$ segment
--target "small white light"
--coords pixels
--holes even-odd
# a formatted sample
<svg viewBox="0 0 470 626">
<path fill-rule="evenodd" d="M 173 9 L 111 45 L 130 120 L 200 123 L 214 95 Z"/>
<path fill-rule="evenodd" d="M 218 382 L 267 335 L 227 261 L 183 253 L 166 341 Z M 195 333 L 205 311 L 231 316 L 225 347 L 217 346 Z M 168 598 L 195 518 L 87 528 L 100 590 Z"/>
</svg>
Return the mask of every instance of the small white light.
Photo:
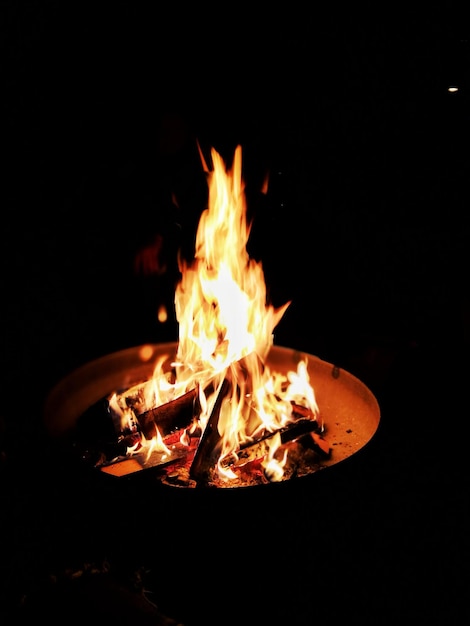
<svg viewBox="0 0 470 626">
<path fill-rule="evenodd" d="M 458 91 L 460 89 L 456 86 L 449 86 L 448 88 L 448 92 L 449 92 L 453 93 Z"/>
</svg>

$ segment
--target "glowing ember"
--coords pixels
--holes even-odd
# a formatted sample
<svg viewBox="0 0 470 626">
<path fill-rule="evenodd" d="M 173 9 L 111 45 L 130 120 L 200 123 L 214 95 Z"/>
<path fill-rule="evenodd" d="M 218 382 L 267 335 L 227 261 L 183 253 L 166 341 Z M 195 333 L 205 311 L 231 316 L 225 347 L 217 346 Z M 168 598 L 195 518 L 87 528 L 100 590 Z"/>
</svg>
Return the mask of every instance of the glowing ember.
<svg viewBox="0 0 470 626">
<path fill-rule="evenodd" d="M 238 145 L 230 170 L 215 150 L 211 151 L 213 167 L 211 171 L 205 166 L 209 186 L 208 206 L 201 216 L 197 232 L 194 258 L 191 263 L 178 259 L 181 278 L 175 292 L 175 309 L 180 331 L 176 357 L 169 368 L 165 366 L 165 358 L 159 358 L 152 378 L 136 389 L 113 395 L 109 407 L 122 430 L 133 430 L 137 416 L 150 408 L 160 406 L 196 389 L 198 408 L 188 426 L 182 430 L 179 445 L 188 447 L 188 458 L 194 463 L 189 472 L 193 479 L 224 486 L 240 485 L 241 467 L 246 474 L 248 464 L 258 461 L 256 471 L 263 473 L 263 480 L 276 481 L 286 480 L 285 470 L 289 449 L 280 435 L 288 425 L 298 420 L 300 408 L 315 428 L 317 434 L 323 430 L 313 388 L 310 383 L 306 360 L 299 360 L 296 370 L 283 374 L 271 370 L 267 363 L 267 356 L 273 344 L 273 332 L 290 303 L 276 309 L 268 302 L 262 264 L 250 258 L 246 250 L 251 226 L 247 221 L 241 149 Z M 148 450 L 148 459 L 154 450 L 171 457 L 171 451 L 161 435 L 158 422 L 151 441 L 144 437 L 142 443 Z M 261 440 L 264 445 L 248 454 L 249 462 L 241 462 L 241 452 Z"/>
</svg>

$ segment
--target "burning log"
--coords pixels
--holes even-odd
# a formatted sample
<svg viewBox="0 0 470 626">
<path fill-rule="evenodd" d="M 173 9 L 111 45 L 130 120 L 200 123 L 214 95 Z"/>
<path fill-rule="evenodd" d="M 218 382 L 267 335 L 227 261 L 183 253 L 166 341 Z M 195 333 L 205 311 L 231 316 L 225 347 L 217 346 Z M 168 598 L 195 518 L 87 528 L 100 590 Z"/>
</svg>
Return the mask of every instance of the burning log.
<svg viewBox="0 0 470 626">
<path fill-rule="evenodd" d="M 264 457 L 269 451 L 269 443 L 275 436 L 279 435 L 281 445 L 291 442 L 303 437 L 307 434 L 312 435 L 314 430 L 318 429 L 318 425 L 316 421 L 306 418 L 301 418 L 292 422 L 281 428 L 275 430 L 252 442 L 247 443 L 240 447 L 239 451 L 224 458 L 221 463 L 223 468 L 234 467 L 238 467 L 255 460 Z"/>
<path fill-rule="evenodd" d="M 317 432 L 311 431 L 310 436 L 311 440 L 310 445 L 322 458 L 329 458 L 331 455 L 331 449 L 327 441 L 321 436 Z"/>
<path fill-rule="evenodd" d="M 268 433 L 253 441 L 243 444 L 238 451 L 226 456 L 221 461 L 222 469 L 237 468 L 264 457 L 269 453 L 270 444 L 275 436 L 280 435 L 280 446 L 299 440 L 308 447 L 315 451 L 321 458 L 329 458 L 331 451 L 329 444 L 319 433 L 321 427 L 310 409 L 292 402 L 292 415 L 296 418 L 285 426 Z M 242 360 L 231 366 L 220 388 L 210 416 L 191 465 L 189 473 L 190 478 L 198 483 L 205 483 L 209 480 L 211 471 L 217 463 L 220 455 L 219 444 L 221 438 L 218 429 L 219 420 L 222 403 L 229 393 L 233 393 L 234 387 L 239 391 L 239 387 L 244 381 L 246 361 Z M 233 381 L 237 381 L 235 387 Z"/>
<path fill-rule="evenodd" d="M 107 464 L 118 458 L 125 457 L 130 449 L 140 449 L 142 441 L 140 433 L 131 433 L 117 439 L 111 440 L 105 440 L 97 443 L 79 442 L 74 443 L 76 450 L 82 460 L 94 467 L 99 467 Z"/>
<path fill-rule="evenodd" d="M 198 390 L 195 388 L 170 401 L 159 406 L 146 411 L 137 416 L 138 423 L 144 435 L 147 439 L 151 439 L 157 435 L 157 428 L 163 436 L 178 428 L 184 428 L 190 425 L 198 410 L 196 406 L 198 394 Z"/>
<path fill-rule="evenodd" d="M 292 404 L 293 408 L 293 414 L 305 419 L 314 420 L 317 428 L 312 428 L 309 432 L 309 437 L 303 439 L 303 443 L 317 452 L 324 459 L 330 458 L 331 454 L 331 448 L 329 444 L 321 435 L 321 429 L 320 425 L 309 408 L 303 406 L 293 402 Z"/>
<path fill-rule="evenodd" d="M 218 392 L 213 408 L 201 438 L 192 463 L 189 474 L 191 478 L 197 482 L 206 480 L 209 472 L 215 464 L 217 460 L 214 453 L 220 438 L 218 431 L 218 424 L 221 406 L 224 399 L 232 386 L 228 378 L 225 378 L 222 383 Z"/>
<path fill-rule="evenodd" d="M 186 458 L 188 452 L 186 448 L 180 445 L 173 445 L 169 452 L 163 451 L 154 451 L 149 455 L 144 451 L 135 453 L 130 456 L 124 456 L 116 460 L 100 465 L 99 468 L 103 473 L 119 477 L 154 468 L 160 468 L 170 466 L 176 462 Z"/>
<path fill-rule="evenodd" d="M 276 436 L 280 437 L 278 445 L 286 447 L 298 456 L 302 449 L 315 457 L 326 458 L 330 456 L 329 444 L 321 435 L 321 426 L 311 409 L 292 401 L 291 421 L 284 426 L 244 443 L 237 451 L 220 459 L 222 438 L 219 432 L 219 419 L 223 401 L 242 401 L 245 414 L 248 420 L 252 409 L 250 404 L 252 371 L 262 372 L 264 367 L 260 359 L 254 353 L 230 365 L 215 397 L 212 410 L 202 435 L 196 431 L 183 443 L 182 434 L 201 412 L 197 387 L 174 399 L 158 406 L 137 413 L 144 404 L 141 399 L 142 393 L 139 388 L 133 388 L 123 396 L 132 409 L 136 429 L 129 432 L 121 430 L 113 438 L 109 437 L 110 424 L 105 425 L 108 435 L 97 447 L 82 449 L 82 458 L 107 473 L 116 476 L 123 476 L 145 469 L 174 467 L 173 474 L 195 484 L 212 484 L 215 477 L 214 471 L 219 463 L 222 470 L 244 471 L 260 462 L 268 455 Z M 109 402 L 101 402 L 94 407 L 93 415 L 99 412 L 101 428 L 104 413 L 110 421 L 111 408 Z M 145 443 L 160 438 L 164 448 L 149 451 Z M 205 390 L 206 396 L 214 395 L 214 384 L 212 381 Z"/>
<path fill-rule="evenodd" d="M 157 436 L 158 432 L 164 437 L 179 429 L 183 429 L 190 425 L 197 410 L 198 390 L 195 388 L 168 402 L 148 410 L 135 416 L 136 426 L 134 430 L 128 431 L 118 430 L 114 421 L 108 399 L 103 399 L 91 407 L 81 418 L 76 432 L 77 436 L 75 447 L 83 461 L 90 465 L 103 468 L 112 464 L 123 461 L 132 455 L 134 458 L 132 463 L 127 463 L 128 471 L 123 467 L 117 475 L 125 474 L 147 466 L 165 465 L 183 456 L 183 450 L 176 450 L 174 446 L 171 455 L 152 452 L 151 460 L 146 458 L 145 445 L 145 440 L 151 440 Z M 112 469 L 107 472 L 113 473 Z"/>
<path fill-rule="evenodd" d="M 262 373 L 264 366 L 260 358 L 256 353 L 252 352 L 236 362 L 230 365 L 218 392 L 212 411 L 202 435 L 190 469 L 190 476 L 192 480 L 206 482 L 209 474 L 218 461 L 218 450 L 221 437 L 218 431 L 219 416 L 223 400 L 235 391 L 241 397 L 252 392 L 253 372 Z"/>
</svg>

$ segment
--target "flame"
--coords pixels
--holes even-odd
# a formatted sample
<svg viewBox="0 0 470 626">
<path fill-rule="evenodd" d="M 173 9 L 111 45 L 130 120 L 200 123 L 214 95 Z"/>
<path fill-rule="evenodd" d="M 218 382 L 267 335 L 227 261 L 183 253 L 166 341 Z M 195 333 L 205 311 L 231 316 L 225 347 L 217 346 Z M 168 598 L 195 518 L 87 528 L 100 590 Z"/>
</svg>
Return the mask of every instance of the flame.
<svg viewBox="0 0 470 626">
<path fill-rule="evenodd" d="M 281 460 L 279 460 L 274 456 L 280 445 L 280 435 L 276 434 L 269 446 L 269 452 L 267 458 L 262 463 L 262 465 L 268 478 L 272 482 L 277 482 L 281 481 L 284 473 L 283 467 L 284 468 L 287 458 L 287 450 L 284 450 Z"/>
<path fill-rule="evenodd" d="M 300 400 L 312 409 L 314 416 L 318 411 L 313 390 L 308 383 L 308 376 L 304 363 L 300 363 L 298 373 L 290 372 L 286 394 L 282 389 L 285 379 L 270 372 L 265 361 L 273 344 L 273 332 L 291 302 L 275 309 L 268 301 L 262 263 L 249 257 L 247 247 L 251 226 L 247 219 L 247 209 L 242 170 L 242 151 L 239 145 L 235 151 L 231 168 L 227 168 L 220 155 L 213 148 L 211 152 L 213 171 L 206 170 L 209 190 L 208 205 L 201 215 L 196 236 L 194 259 L 189 263 L 179 258 L 181 277 L 175 293 L 175 307 L 179 330 L 177 357 L 177 380 L 185 380 L 188 388 L 198 383 L 202 390 L 210 380 L 218 386 L 222 379 L 229 377 L 235 382 L 231 395 L 223 400 L 217 427 L 221 438 L 220 458 L 230 455 L 243 443 L 261 434 L 282 427 L 290 418 L 292 411 L 291 400 Z M 276 445 L 270 449 L 269 458 L 270 473 L 277 477 L 282 471 L 282 464 L 274 460 L 274 453 L 280 442 L 276 439 Z M 221 480 L 232 480 L 234 473 L 218 464 Z M 199 417 L 206 423 L 210 410 Z"/>
<path fill-rule="evenodd" d="M 223 372 L 233 363 L 252 353 L 256 353 L 264 362 L 273 342 L 273 331 L 290 303 L 278 309 L 266 304 L 266 289 L 262 264 L 249 258 L 246 248 L 251 228 L 246 219 L 246 202 L 242 178 L 241 147 L 237 146 L 231 170 L 227 170 L 219 154 L 213 149 L 211 153 L 214 169 L 208 174 L 209 188 L 208 208 L 201 215 L 196 237 L 195 257 L 191 265 L 180 259 L 181 280 L 177 287 L 175 295 L 176 316 L 179 324 L 179 338 L 178 359 L 199 376 L 205 372 Z"/>
<path fill-rule="evenodd" d="M 179 338 L 176 357 L 172 365 L 172 377 L 163 371 L 163 358 L 156 364 L 153 379 L 146 387 L 145 404 L 157 406 L 197 387 L 200 412 L 197 418 L 197 427 L 203 432 L 209 419 L 219 391 L 225 379 L 230 381 L 230 392 L 222 399 L 217 424 L 219 439 L 217 447 L 218 461 L 215 465 L 220 481 L 230 483 L 238 476 L 222 459 L 236 455 L 242 444 L 277 431 L 293 418 L 293 402 L 306 407 L 315 420 L 319 413 L 313 389 L 310 384 L 306 361 L 299 361 L 296 371 L 286 375 L 271 371 L 266 361 L 273 342 L 273 332 L 291 302 L 276 309 L 268 300 L 262 263 L 249 257 L 247 247 L 251 226 L 247 219 L 245 190 L 242 175 L 242 153 L 239 145 L 235 150 L 231 168 L 227 168 L 220 155 L 212 148 L 211 153 L 213 170 L 208 169 L 202 156 L 208 182 L 208 205 L 201 215 L 196 235 L 194 258 L 190 262 L 179 257 L 178 262 L 181 277 L 175 291 L 175 310 L 179 328 Z M 275 454 L 282 442 L 279 435 L 270 437 L 267 453 L 262 463 L 268 480 L 281 481 L 287 453 Z"/>
</svg>

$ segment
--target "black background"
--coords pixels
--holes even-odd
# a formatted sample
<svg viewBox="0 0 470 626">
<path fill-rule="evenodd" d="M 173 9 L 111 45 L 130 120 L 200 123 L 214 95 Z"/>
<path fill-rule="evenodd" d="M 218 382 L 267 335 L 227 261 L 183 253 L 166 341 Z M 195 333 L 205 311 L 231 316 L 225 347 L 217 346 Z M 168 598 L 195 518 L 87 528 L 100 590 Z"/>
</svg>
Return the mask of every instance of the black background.
<svg viewBox="0 0 470 626">
<path fill-rule="evenodd" d="M 208 158 L 212 146 L 229 162 L 237 145 L 242 145 L 248 204 L 254 222 L 249 250 L 263 262 L 269 294 L 275 304 L 293 301 L 275 332 L 275 342 L 315 354 L 356 374 L 375 392 L 382 410 L 381 427 L 365 467 L 331 481 L 331 493 L 345 499 L 344 510 L 329 514 L 337 547 L 345 527 L 361 538 L 348 555 L 326 542 L 342 572 L 335 593 L 318 563 L 305 585 L 326 599 L 323 608 L 288 613 L 292 624 L 332 616 L 370 618 L 372 624 L 393 623 L 408 610 L 417 621 L 439 614 L 460 624 L 467 608 L 461 601 L 467 577 L 466 499 L 468 484 L 464 441 L 468 342 L 468 103 L 470 50 L 463 19 L 452 8 L 391 10 L 373 5 L 321 11 L 268 6 L 258 16 L 239 6 L 222 9 L 178 6 L 154 11 L 139 3 L 2 2 L 2 56 L 2 292 L 1 321 L 2 394 L 2 477 L 6 486 L 5 519 L 14 551 L 4 568 L 15 611 L 54 562 L 37 565 L 42 526 L 23 545 L 44 493 L 31 483 L 31 467 L 44 465 L 42 407 L 48 393 L 64 374 L 98 356 L 148 341 L 177 340 L 175 320 L 159 326 L 153 317 L 160 300 L 171 306 L 174 288 L 176 249 L 188 250 L 205 200 L 205 183 L 196 143 Z M 169 272 L 158 279 L 136 275 L 133 264 L 136 253 L 159 231 L 165 238 Z M 57 472 L 51 471 L 40 485 L 52 494 L 59 488 Z M 61 505 L 61 498 L 47 501 L 52 519 Z M 267 196 L 259 192 L 266 174 L 271 178 Z M 456 82 L 462 87 L 456 94 L 447 93 L 447 85 Z M 297 556 L 296 568 L 305 568 L 306 559 Z M 207 607 L 206 621 L 217 619 Z M 316 534 L 304 521 L 301 529 Z M 167 613 L 178 615 L 170 602 Z M 170 202 L 174 192 L 179 209 Z"/>
</svg>

